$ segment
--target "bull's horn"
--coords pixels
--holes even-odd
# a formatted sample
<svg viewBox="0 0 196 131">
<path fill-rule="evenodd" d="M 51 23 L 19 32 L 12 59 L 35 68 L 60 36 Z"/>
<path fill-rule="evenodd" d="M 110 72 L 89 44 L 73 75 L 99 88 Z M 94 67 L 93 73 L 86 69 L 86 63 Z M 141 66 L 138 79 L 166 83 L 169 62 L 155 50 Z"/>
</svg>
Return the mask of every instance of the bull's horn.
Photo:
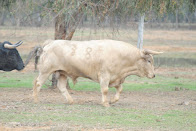
<svg viewBox="0 0 196 131">
<path fill-rule="evenodd" d="M 20 41 L 15 44 L 14 45 L 4 44 L 4 48 L 13 49 L 21 45 L 23 42 Z"/>
<path fill-rule="evenodd" d="M 143 53 L 146 54 L 150 54 L 155 55 L 162 54 L 164 52 L 160 52 L 151 50 L 143 50 Z"/>
</svg>

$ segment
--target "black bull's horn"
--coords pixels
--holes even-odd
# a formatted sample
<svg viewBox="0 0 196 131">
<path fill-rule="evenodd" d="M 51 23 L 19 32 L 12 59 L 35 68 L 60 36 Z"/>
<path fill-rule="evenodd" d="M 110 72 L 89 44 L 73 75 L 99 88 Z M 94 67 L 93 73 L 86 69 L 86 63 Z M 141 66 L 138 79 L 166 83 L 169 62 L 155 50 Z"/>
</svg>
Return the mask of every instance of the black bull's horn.
<svg viewBox="0 0 196 131">
<path fill-rule="evenodd" d="M 22 44 L 23 42 L 20 41 L 18 42 L 17 43 L 12 45 L 8 44 L 4 44 L 4 48 L 13 49 L 14 49 Z"/>
</svg>

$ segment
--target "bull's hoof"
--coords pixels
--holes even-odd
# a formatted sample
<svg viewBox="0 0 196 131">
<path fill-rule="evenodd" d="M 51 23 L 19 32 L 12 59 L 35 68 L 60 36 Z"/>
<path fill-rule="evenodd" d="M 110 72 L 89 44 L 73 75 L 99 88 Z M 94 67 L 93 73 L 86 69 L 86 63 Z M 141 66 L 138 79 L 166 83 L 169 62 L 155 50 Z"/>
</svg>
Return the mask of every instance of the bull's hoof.
<svg viewBox="0 0 196 131">
<path fill-rule="evenodd" d="M 74 104 L 74 101 L 73 100 L 69 100 L 68 102 L 70 105 Z"/>
<path fill-rule="evenodd" d="M 110 101 L 110 104 L 116 103 L 118 100 L 119 99 L 114 99 Z"/>
<path fill-rule="evenodd" d="M 112 104 L 116 102 L 116 100 L 112 100 L 108 103 Z"/>
<path fill-rule="evenodd" d="M 34 103 L 37 103 L 35 104 L 39 103 L 39 100 L 35 98 L 34 99 Z"/>
<path fill-rule="evenodd" d="M 33 99 L 34 104 L 35 103 L 39 103 L 39 101 L 37 95 L 34 94 L 32 95 Z"/>
<path fill-rule="evenodd" d="M 108 103 L 103 103 L 103 106 L 106 107 L 110 107 L 110 104 Z"/>
</svg>

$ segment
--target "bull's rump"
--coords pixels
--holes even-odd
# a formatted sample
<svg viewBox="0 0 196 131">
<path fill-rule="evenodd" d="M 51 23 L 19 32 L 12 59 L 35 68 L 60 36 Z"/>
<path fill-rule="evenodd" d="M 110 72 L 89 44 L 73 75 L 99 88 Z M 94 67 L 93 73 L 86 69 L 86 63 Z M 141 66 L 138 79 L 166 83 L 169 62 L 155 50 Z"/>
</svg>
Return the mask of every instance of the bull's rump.
<svg viewBox="0 0 196 131">
<path fill-rule="evenodd" d="M 124 68 L 124 66 L 131 61 L 126 59 L 130 59 L 130 55 L 133 55 L 136 50 L 137 49 L 133 46 L 129 44 L 119 41 L 107 40 L 103 40 L 81 41 L 72 41 L 61 40 L 57 40 L 53 41 L 44 47 L 44 52 L 47 53 L 47 59 L 53 60 L 55 61 L 50 63 L 57 69 L 54 70 L 63 70 L 69 74 L 72 75 L 79 77 L 85 77 L 93 79 L 96 80 L 100 71 L 104 72 L 105 71 L 109 72 L 113 74 L 118 74 L 121 70 L 119 69 Z"/>
</svg>

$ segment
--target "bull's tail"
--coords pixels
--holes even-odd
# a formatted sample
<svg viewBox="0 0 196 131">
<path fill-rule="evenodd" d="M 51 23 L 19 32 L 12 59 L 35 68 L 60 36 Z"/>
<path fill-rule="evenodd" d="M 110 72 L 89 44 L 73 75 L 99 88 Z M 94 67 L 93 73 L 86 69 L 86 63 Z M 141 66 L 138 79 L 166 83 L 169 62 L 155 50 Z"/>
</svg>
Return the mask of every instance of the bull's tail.
<svg viewBox="0 0 196 131">
<path fill-rule="evenodd" d="M 37 64 L 39 58 L 38 58 L 41 54 L 43 51 L 43 47 L 39 45 L 37 46 L 35 46 L 33 50 L 32 49 L 30 53 L 29 53 L 24 65 L 26 66 L 34 56 L 35 59 L 35 63 Z M 36 61 L 36 59 L 37 59 L 37 60 Z"/>
<path fill-rule="evenodd" d="M 51 42 L 54 40 L 46 40 L 41 47 L 41 45 L 39 45 L 35 46 L 30 53 L 29 53 L 24 65 L 25 65 L 26 68 L 26 66 L 34 56 L 35 60 L 35 70 L 37 70 L 37 67 L 38 61 L 43 51 L 43 48 Z"/>
</svg>

